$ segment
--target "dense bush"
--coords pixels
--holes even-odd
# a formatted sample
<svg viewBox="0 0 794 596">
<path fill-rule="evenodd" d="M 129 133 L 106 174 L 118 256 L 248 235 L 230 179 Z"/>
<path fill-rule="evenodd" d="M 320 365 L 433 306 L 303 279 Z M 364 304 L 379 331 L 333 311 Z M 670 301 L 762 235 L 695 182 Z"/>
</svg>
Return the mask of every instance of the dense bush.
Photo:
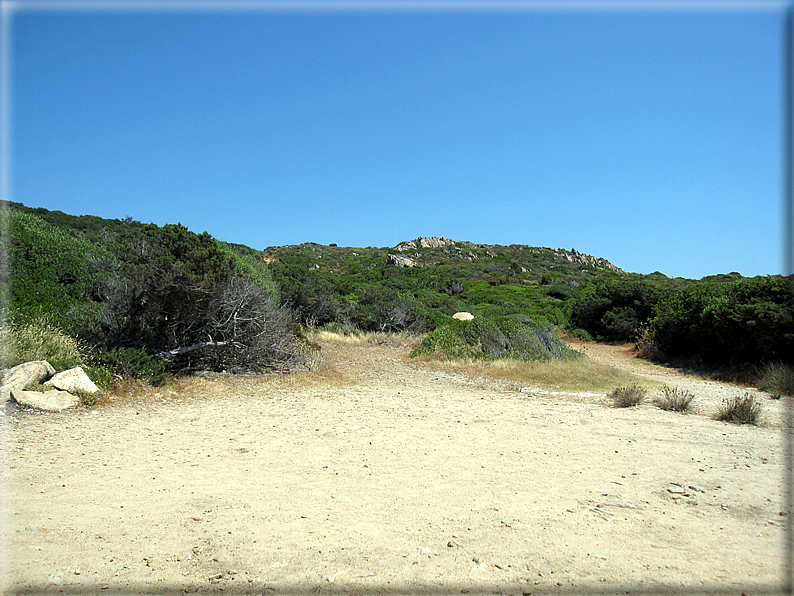
<svg viewBox="0 0 794 596">
<path fill-rule="evenodd" d="M 272 369 L 289 370 L 301 362 L 297 333 L 293 324 L 291 315 L 286 309 L 278 307 L 266 289 L 246 278 L 232 277 L 218 287 L 209 309 L 207 326 L 204 332 L 210 341 L 195 351 L 191 350 L 188 359 L 192 359 L 212 368 L 222 370 L 255 370 Z"/>
<path fill-rule="evenodd" d="M 468 321 L 454 321 L 436 329 L 425 337 L 419 347 L 413 351 L 413 356 L 428 355 L 451 359 L 464 358 L 511 358 L 524 360 L 539 361 L 555 359 L 570 359 L 579 357 L 579 353 L 567 347 L 550 328 L 540 327 L 527 317 L 520 315 L 503 317 L 478 318 Z"/>
<path fill-rule="evenodd" d="M 638 329 L 654 315 L 654 307 L 665 296 L 668 291 L 649 281 L 637 280 L 610 280 L 583 291 L 580 297 L 574 300 L 571 312 L 569 325 L 571 329 L 581 328 L 597 339 L 605 341 L 634 341 Z"/>
<path fill-rule="evenodd" d="M 461 356 L 534 358 L 552 350 L 541 329 L 564 326 L 574 337 L 612 341 L 637 341 L 641 356 L 652 359 L 683 359 L 714 366 L 769 362 L 791 364 L 794 357 L 794 278 L 743 278 L 737 273 L 712 276 L 701 282 L 668 278 L 660 273 L 641 276 L 576 262 L 569 250 L 464 243 L 433 248 L 400 247 L 355 249 L 315 244 L 269 248 L 262 252 L 191 232 L 179 224 L 160 227 L 131 219 L 108 220 L 91 216 L 78 216 L 2 202 L 6 209 L 10 233 L 3 248 L 10 254 L 10 278 L 1 281 L 9 291 L 11 312 L 31 319 L 44 316 L 66 333 L 106 354 L 118 348 L 114 362 L 126 354 L 173 352 L 174 366 L 255 367 L 293 361 L 266 353 L 264 344 L 247 344 L 238 333 L 250 338 L 271 336 L 274 350 L 301 343 L 289 319 L 310 327 L 336 324 L 365 331 L 431 333 L 436 352 Z M 223 305 L 232 286 L 253 300 L 245 308 L 258 313 L 267 330 L 241 326 L 230 332 Z M 467 327 L 449 323 L 451 314 L 466 310 L 476 315 L 475 323 Z M 416 260 L 420 267 L 388 265 L 387 256 L 396 252 Z M 532 320 L 532 325 L 514 324 L 519 320 Z"/>
<path fill-rule="evenodd" d="M 119 378 L 124 379 L 132 378 L 146 381 L 154 385 L 160 385 L 165 383 L 171 364 L 168 360 L 152 355 L 142 348 L 120 347 L 113 347 L 109 348 L 99 347 L 94 350 L 92 357 L 92 365 L 99 369 L 104 369 Z"/>
<path fill-rule="evenodd" d="M 86 240 L 75 237 L 64 230 L 48 223 L 33 215 L 14 210 L 8 210 L 2 214 L 9 231 L 8 238 L 0 238 L 3 244 L 0 248 L 9 258 L 9 280 L 2 280 L 3 291 L 8 291 L 10 311 L 29 319 L 47 317 L 56 324 L 62 326 L 67 322 L 66 313 L 76 304 L 90 302 L 90 288 L 99 282 L 104 273 L 92 265 L 96 261 L 115 260 L 108 251 Z"/>
<path fill-rule="evenodd" d="M 691 285 L 672 294 L 658 305 L 657 314 L 652 322 L 654 343 L 664 357 L 690 359 L 709 365 L 772 362 L 794 363 L 794 278 L 768 277 L 756 277 L 727 282 L 708 282 Z"/>
<path fill-rule="evenodd" d="M 57 326 L 92 349 L 94 366 L 122 376 L 143 377 L 156 382 L 162 381 L 169 365 L 156 355 L 168 352 L 167 357 L 204 366 L 247 368 L 281 367 L 298 359 L 297 334 L 288 311 L 278 308 L 277 288 L 257 251 L 217 241 L 208 234 L 194 234 L 179 224 L 162 226 L 126 221 L 75 218 L 64 214 L 43 213 L 70 228 L 57 227 L 29 211 L 6 209 L 5 216 L 9 224 L 10 280 L 10 308 L 15 318 L 48 318 Z M 244 305 L 226 310 L 229 288 L 233 286 L 245 295 Z M 109 223 L 106 228 L 96 228 L 97 220 Z M 203 344 L 207 349 L 200 353 L 195 346 Z M 212 357 L 206 355 L 217 347 Z"/>
</svg>

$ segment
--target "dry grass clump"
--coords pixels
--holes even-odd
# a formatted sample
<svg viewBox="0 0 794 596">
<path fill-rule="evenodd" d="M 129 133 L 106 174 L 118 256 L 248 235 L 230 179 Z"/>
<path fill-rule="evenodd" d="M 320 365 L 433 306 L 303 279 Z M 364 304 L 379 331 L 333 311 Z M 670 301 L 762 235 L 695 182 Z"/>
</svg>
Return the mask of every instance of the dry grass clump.
<svg viewBox="0 0 794 596">
<path fill-rule="evenodd" d="M 371 332 L 360 331 L 353 329 L 338 330 L 334 328 L 327 329 L 321 328 L 308 330 L 306 334 L 311 341 L 320 341 L 359 345 L 375 344 L 398 348 L 412 348 L 420 343 L 421 337 L 410 335 L 404 333 L 388 332 Z"/>
<path fill-rule="evenodd" d="M 794 367 L 788 364 L 782 363 L 769 363 L 760 368 L 757 374 L 757 378 L 756 382 L 759 389 L 774 394 L 777 398 L 783 395 L 794 396 Z"/>
<path fill-rule="evenodd" d="M 672 411 L 685 413 L 689 411 L 694 395 L 687 391 L 674 387 L 665 386 L 662 390 L 660 395 L 654 398 L 654 404 L 661 409 L 668 411 Z"/>
<path fill-rule="evenodd" d="M 647 394 L 647 389 L 636 384 L 618 387 L 611 392 L 608 396 L 612 401 L 615 407 L 631 407 L 636 406 L 643 402 Z"/>
<path fill-rule="evenodd" d="M 645 380 L 632 374 L 594 361 L 586 357 L 570 360 L 557 360 L 541 362 L 529 362 L 510 359 L 490 360 L 455 360 L 443 361 L 420 358 L 415 358 L 434 369 L 449 370 L 468 375 L 506 383 L 517 387 L 534 386 L 545 389 L 573 392 L 603 392 L 618 384 L 641 383 Z"/>
<path fill-rule="evenodd" d="M 4 323 L 0 329 L 0 340 L 3 350 L 1 367 L 11 367 L 29 361 L 46 360 L 57 370 L 65 370 L 85 363 L 84 353 L 85 349 L 77 340 L 67 335 L 53 323 L 46 319 L 39 319 L 24 322 Z"/>
<path fill-rule="evenodd" d="M 715 416 L 716 420 L 738 424 L 747 424 L 756 425 L 760 417 L 762 407 L 760 402 L 757 401 L 753 395 L 746 393 L 742 396 L 737 396 L 730 400 L 724 400 L 722 405 Z"/>
</svg>

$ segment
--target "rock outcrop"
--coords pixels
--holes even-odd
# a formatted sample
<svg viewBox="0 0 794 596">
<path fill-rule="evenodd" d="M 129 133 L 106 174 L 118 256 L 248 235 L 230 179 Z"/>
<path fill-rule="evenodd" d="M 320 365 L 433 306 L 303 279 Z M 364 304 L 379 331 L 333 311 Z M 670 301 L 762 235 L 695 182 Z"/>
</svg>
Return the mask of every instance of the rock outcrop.
<svg viewBox="0 0 794 596">
<path fill-rule="evenodd" d="M 596 267 L 609 269 L 625 275 L 626 271 L 614 265 L 606 259 L 594 257 L 593 256 L 581 253 L 573 249 L 569 251 L 562 249 L 556 249 L 555 253 L 560 256 L 571 262 L 588 265 Z"/>
<path fill-rule="evenodd" d="M 454 246 L 459 244 L 468 246 L 472 243 L 457 241 L 442 237 L 418 237 L 417 239 L 399 244 L 396 248 L 398 250 L 402 250 L 422 248 L 438 248 L 450 245 Z"/>
<path fill-rule="evenodd" d="M 389 254 L 387 260 L 387 265 L 395 265 L 401 267 L 415 267 L 420 265 L 416 261 L 406 256 Z"/>
</svg>

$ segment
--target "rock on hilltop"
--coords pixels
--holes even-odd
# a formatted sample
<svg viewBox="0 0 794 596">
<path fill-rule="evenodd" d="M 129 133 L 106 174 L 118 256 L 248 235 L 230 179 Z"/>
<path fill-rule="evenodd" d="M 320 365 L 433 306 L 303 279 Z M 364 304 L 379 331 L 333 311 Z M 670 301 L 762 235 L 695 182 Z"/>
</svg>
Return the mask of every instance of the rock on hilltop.
<svg viewBox="0 0 794 596">
<path fill-rule="evenodd" d="M 497 249 L 504 248 L 500 245 L 477 244 L 467 241 L 458 241 L 443 237 L 418 237 L 416 239 L 398 244 L 394 249 L 401 252 L 426 248 L 444 248 L 453 247 L 459 249 L 463 247 L 470 249 L 485 250 L 484 257 L 493 258 Z M 625 270 L 616 266 L 606 259 L 597 257 L 582 253 L 574 249 L 568 250 L 560 248 L 551 249 L 544 247 L 540 249 L 528 249 L 536 251 L 544 250 L 552 252 L 556 258 L 564 259 L 571 262 L 603 269 L 608 269 L 620 274 L 626 274 Z M 421 266 L 419 262 L 409 257 L 389 254 L 389 263 L 405 267 Z M 467 252 L 468 260 L 472 260 L 480 257 L 474 253 Z"/>
</svg>

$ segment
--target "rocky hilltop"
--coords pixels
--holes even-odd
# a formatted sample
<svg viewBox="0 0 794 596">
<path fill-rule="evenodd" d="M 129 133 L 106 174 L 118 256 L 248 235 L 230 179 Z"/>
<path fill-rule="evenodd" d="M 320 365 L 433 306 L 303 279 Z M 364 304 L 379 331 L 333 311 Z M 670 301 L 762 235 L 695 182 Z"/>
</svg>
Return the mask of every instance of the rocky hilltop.
<svg viewBox="0 0 794 596">
<path fill-rule="evenodd" d="M 506 247 L 499 245 L 476 244 L 468 241 L 458 241 L 442 237 L 419 237 L 416 239 L 398 244 L 394 249 L 402 253 L 431 248 L 442 248 L 446 254 L 457 253 L 465 260 L 472 261 L 479 258 L 494 258 L 506 248 L 525 250 L 539 254 L 550 251 L 558 259 L 563 259 L 571 263 L 585 265 L 600 269 L 606 269 L 621 274 L 626 274 L 625 270 L 616 266 L 606 259 L 597 257 L 582 253 L 574 249 L 568 250 L 560 248 L 534 248 L 521 245 L 513 245 Z M 420 252 L 416 252 L 411 256 L 390 254 L 388 258 L 390 264 L 406 267 L 422 266 Z"/>
</svg>

